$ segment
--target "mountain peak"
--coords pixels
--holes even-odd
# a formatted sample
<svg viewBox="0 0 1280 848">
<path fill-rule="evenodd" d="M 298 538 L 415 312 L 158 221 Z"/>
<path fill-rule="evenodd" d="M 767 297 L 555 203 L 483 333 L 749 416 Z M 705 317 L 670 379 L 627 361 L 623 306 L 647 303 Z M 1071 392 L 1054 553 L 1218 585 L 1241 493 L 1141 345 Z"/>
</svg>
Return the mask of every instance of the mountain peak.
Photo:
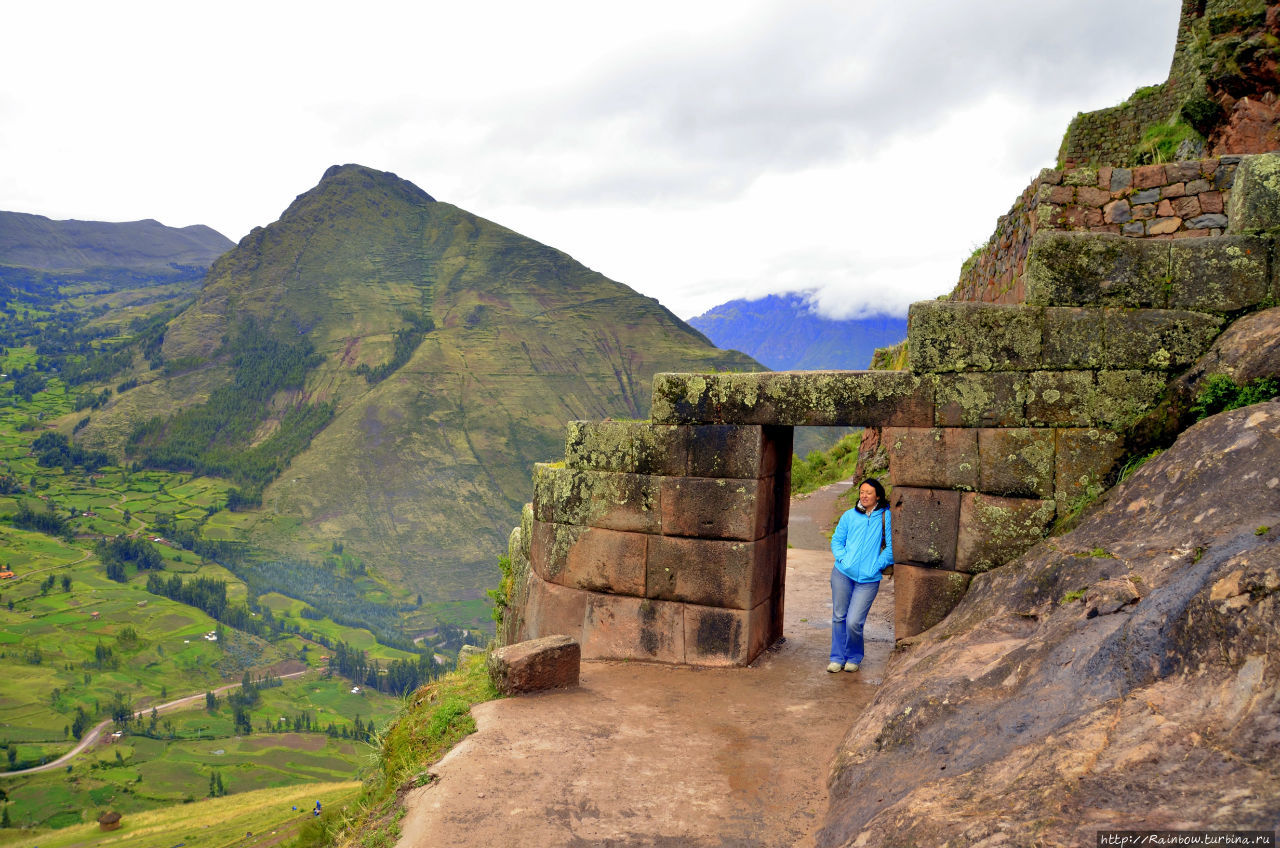
<svg viewBox="0 0 1280 848">
<path fill-rule="evenodd" d="M 413 183 L 391 172 L 380 171 L 358 164 L 350 164 L 334 165 L 326 169 L 317 188 L 344 186 L 363 190 L 380 189 L 393 192 L 414 203 L 435 202 L 434 198 Z"/>
</svg>

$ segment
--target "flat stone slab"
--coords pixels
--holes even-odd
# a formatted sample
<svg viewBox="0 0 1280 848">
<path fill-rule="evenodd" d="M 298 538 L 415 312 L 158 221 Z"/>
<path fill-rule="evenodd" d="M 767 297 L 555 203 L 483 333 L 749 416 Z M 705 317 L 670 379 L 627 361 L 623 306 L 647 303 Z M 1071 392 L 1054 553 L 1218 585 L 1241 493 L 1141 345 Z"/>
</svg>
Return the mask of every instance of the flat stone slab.
<svg viewBox="0 0 1280 848">
<path fill-rule="evenodd" d="M 497 689 L 504 694 L 511 695 L 550 689 L 577 687 L 579 683 L 581 656 L 580 644 L 574 639 L 565 635 L 552 635 L 498 648 L 490 656 L 488 662 L 489 673 Z"/>
<path fill-rule="evenodd" d="M 910 426 L 925 427 L 933 425 L 933 389 L 931 381 L 904 371 L 810 371 L 710 374 L 657 374 L 653 380 L 652 421 L 656 424 L 755 424 L 793 426 Z"/>
</svg>

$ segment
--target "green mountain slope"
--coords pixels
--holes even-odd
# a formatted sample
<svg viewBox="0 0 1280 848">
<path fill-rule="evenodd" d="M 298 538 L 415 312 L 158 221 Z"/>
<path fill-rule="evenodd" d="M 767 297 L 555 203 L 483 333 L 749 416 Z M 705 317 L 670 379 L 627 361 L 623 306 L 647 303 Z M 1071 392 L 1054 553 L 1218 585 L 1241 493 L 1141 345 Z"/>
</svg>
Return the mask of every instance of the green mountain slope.
<svg viewBox="0 0 1280 848">
<path fill-rule="evenodd" d="M 759 369 L 742 353 L 720 351 L 661 305 L 581 265 L 565 254 L 433 198 L 397 176 L 349 164 L 330 169 L 316 188 L 298 197 L 277 223 L 255 230 L 213 265 L 197 301 L 169 325 L 162 350 L 166 364 L 183 363 L 183 373 L 153 378 L 97 414 L 84 433 L 88 441 L 123 448 L 123 434 L 151 415 L 200 402 L 229 380 L 227 339 L 239 338 L 248 326 L 285 346 L 307 342 L 320 359 L 299 390 L 278 391 L 252 437 L 255 444 L 268 440 L 291 410 L 332 402 L 334 417 L 264 492 L 262 509 L 237 515 L 221 530 L 280 556 L 316 561 L 337 542 L 362 559 L 399 595 L 447 602 L 479 598 L 497 579 L 495 559 L 531 490 L 531 463 L 561 455 L 565 420 L 647 415 L 651 374 L 665 370 Z"/>
</svg>

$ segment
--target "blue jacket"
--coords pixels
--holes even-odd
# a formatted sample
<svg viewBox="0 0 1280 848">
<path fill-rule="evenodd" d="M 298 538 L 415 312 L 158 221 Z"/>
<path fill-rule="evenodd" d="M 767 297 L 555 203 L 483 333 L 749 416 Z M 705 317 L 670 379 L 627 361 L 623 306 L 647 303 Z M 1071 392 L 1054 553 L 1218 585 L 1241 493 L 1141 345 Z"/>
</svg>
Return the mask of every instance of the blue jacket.
<svg viewBox="0 0 1280 848">
<path fill-rule="evenodd" d="M 843 513 L 832 536 L 831 547 L 837 570 L 856 582 L 878 582 L 881 578 L 881 571 L 893 563 L 891 516 L 888 508 L 877 508 L 869 515 L 862 513 L 857 507 Z M 884 531 L 882 535 L 882 515 Z M 881 550 L 882 539 L 885 546 Z"/>
</svg>

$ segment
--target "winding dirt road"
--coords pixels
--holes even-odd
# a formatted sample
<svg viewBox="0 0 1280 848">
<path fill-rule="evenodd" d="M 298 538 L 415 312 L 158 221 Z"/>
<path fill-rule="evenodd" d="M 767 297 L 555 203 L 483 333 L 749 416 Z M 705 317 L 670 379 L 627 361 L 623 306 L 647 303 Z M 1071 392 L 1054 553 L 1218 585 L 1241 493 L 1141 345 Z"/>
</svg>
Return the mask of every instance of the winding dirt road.
<svg viewBox="0 0 1280 848">
<path fill-rule="evenodd" d="M 85 733 L 77 745 L 68 752 L 55 760 L 45 764 L 16 771 L 0 772 L 0 778 L 13 777 L 53 770 L 64 766 L 81 753 L 95 744 L 113 720 L 108 719 L 101 722 Z M 202 692 L 170 701 L 154 706 L 157 714 L 167 713 L 204 704 L 206 693 Z M 211 690 L 219 695 L 240 687 L 241 683 L 233 683 Z M 134 719 L 141 719 L 150 715 L 152 707 L 148 707 L 135 712 Z M 281 679 L 295 678 L 307 674 L 305 670 L 282 675 L 278 675 Z"/>
<path fill-rule="evenodd" d="M 825 533 L 835 521 L 835 495 L 849 484 L 838 484 L 792 504 L 786 583 L 785 641 L 744 669 L 697 669 L 631 662 L 585 662 L 578 689 L 492 701 L 474 708 L 478 729 L 431 770 L 438 779 L 407 794 L 399 848 L 435 846 L 810 846 L 826 804 L 826 779 L 830 760 L 857 711 L 872 699 L 892 647 L 892 580 L 885 580 L 868 622 L 868 657 L 862 672 L 828 674 L 831 557 Z"/>
</svg>

